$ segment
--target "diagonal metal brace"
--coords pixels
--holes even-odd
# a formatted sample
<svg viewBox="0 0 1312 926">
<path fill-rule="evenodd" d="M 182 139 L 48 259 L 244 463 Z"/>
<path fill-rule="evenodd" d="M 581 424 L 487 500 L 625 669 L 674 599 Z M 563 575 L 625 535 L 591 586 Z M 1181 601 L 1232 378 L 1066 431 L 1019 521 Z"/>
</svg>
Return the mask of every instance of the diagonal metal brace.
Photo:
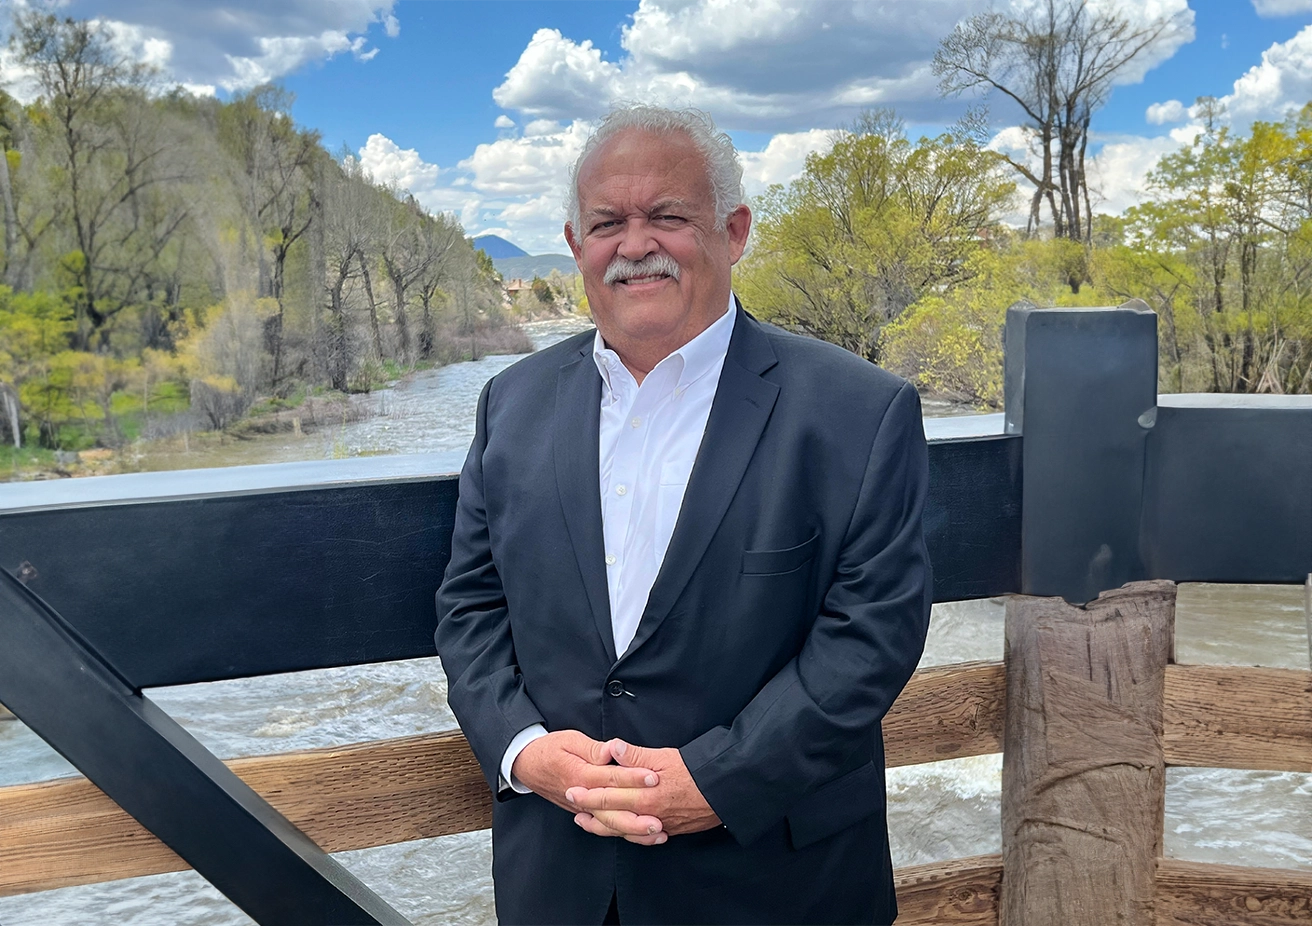
<svg viewBox="0 0 1312 926">
<path fill-rule="evenodd" d="M 407 920 L 302 833 L 167 714 L 138 691 L 51 608 L 6 571 L 0 569 L 0 702 L 247 914 L 261 924 L 409 924 Z"/>
</svg>

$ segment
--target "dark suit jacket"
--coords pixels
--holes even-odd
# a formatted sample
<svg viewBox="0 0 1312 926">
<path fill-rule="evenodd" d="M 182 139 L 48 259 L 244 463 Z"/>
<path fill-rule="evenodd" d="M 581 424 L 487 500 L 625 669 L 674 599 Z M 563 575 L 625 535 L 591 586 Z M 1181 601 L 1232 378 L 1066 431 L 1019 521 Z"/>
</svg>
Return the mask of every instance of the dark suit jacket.
<svg viewBox="0 0 1312 926">
<path fill-rule="evenodd" d="M 739 309 L 714 403 L 669 548 L 633 642 L 621 660 L 615 657 L 605 573 L 598 468 L 600 382 L 588 332 L 532 355 L 493 378 L 479 400 L 476 437 L 461 476 L 452 558 L 438 596 L 437 646 L 449 681 L 448 699 L 494 792 L 501 758 L 512 737 L 532 723 L 655 747 L 678 747 L 695 781 L 725 826 L 649 848 L 586 834 L 567 813 L 536 795 L 499 794 L 493 822 L 495 895 L 502 922 L 600 923 L 615 892 L 623 922 L 890 922 L 896 913 L 885 823 L 881 719 L 913 671 L 922 651 L 931 600 L 930 567 L 921 529 L 928 464 L 917 392 L 906 382 L 834 346 L 761 324 Z"/>
</svg>

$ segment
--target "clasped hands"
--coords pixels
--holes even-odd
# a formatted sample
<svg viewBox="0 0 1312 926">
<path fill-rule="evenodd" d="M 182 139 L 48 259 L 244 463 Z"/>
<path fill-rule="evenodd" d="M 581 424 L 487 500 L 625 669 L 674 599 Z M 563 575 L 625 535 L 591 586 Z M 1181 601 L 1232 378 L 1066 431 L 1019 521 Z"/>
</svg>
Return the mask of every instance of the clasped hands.
<svg viewBox="0 0 1312 926">
<path fill-rule="evenodd" d="M 618 837 L 643 845 L 660 845 L 670 836 L 698 832 L 718 826 L 720 821 L 695 784 L 676 748 L 654 749 L 632 745 L 621 740 L 597 741 L 576 730 L 552 732 L 529 743 L 515 759 L 511 773 L 525 786 L 560 807 L 575 814 L 575 823 L 594 835 Z"/>
</svg>

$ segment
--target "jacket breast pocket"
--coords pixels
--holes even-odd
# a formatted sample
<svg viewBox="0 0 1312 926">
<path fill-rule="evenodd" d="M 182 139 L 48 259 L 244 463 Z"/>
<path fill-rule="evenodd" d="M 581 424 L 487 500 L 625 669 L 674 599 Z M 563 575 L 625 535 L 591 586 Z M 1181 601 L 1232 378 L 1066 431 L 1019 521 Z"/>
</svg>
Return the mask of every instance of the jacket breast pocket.
<svg viewBox="0 0 1312 926">
<path fill-rule="evenodd" d="M 884 812 L 886 799 L 882 771 L 872 761 L 824 785 L 801 799 L 787 814 L 790 841 L 793 849 L 799 849 L 840 832 L 877 812 Z"/>
<path fill-rule="evenodd" d="M 800 569 L 808 564 L 814 556 L 820 537 L 818 530 L 809 539 L 798 545 L 778 550 L 744 550 L 742 557 L 742 574 L 747 575 L 773 575 L 790 573 Z"/>
</svg>

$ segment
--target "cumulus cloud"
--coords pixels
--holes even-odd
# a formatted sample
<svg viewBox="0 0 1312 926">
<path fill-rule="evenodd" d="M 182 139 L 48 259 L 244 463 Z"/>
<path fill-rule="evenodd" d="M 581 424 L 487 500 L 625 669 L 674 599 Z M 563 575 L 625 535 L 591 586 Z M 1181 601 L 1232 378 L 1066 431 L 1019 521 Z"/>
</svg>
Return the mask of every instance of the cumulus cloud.
<svg viewBox="0 0 1312 926">
<path fill-rule="evenodd" d="M 501 196 L 528 195 L 538 196 L 552 190 L 563 203 L 563 194 L 568 182 L 569 170 L 581 151 L 591 125 L 579 119 L 564 127 L 555 126 L 556 131 L 545 131 L 549 123 L 530 124 L 522 137 L 501 138 L 493 142 L 478 145 L 470 157 L 460 162 L 459 167 L 472 174 L 472 187 L 483 193 Z"/>
<path fill-rule="evenodd" d="M 940 40 L 953 22 L 991 7 L 987 0 L 838 0 L 820 4 L 805 0 L 642 0 L 620 39 L 624 54 L 618 61 L 608 61 L 590 41 L 576 41 L 551 28 L 538 30 L 493 96 L 499 105 L 533 116 L 562 120 L 595 118 L 615 99 L 641 99 L 669 105 L 693 105 L 711 111 L 730 128 L 770 131 L 799 130 L 849 121 L 860 108 L 891 104 L 913 119 L 936 120 L 964 104 L 941 101 L 929 64 Z M 1134 21 L 1175 15 L 1171 34 L 1122 73 L 1120 82 L 1134 82 L 1193 38 L 1193 15 L 1185 0 L 1141 0 L 1129 6 L 1120 0 L 1091 0 L 1091 6 L 1114 4 Z M 1023 7 L 1031 0 L 1002 0 L 1002 6 Z"/>
<path fill-rule="evenodd" d="M 403 149 L 387 136 L 377 133 L 369 136 L 365 145 L 357 152 L 363 171 L 377 183 L 394 186 L 417 195 L 431 191 L 436 187 L 440 172 L 438 165 L 425 162 L 415 149 Z"/>
<path fill-rule="evenodd" d="M 1147 177 L 1164 155 L 1171 153 L 1192 141 L 1202 129 L 1196 123 L 1173 129 L 1168 135 L 1151 138 L 1132 136 L 1104 139 L 1098 153 L 1090 160 L 1088 169 L 1090 194 L 1094 211 L 1116 214 L 1143 201 Z"/>
<path fill-rule="evenodd" d="M 1146 118 L 1149 123 L 1159 125 L 1177 123 L 1185 120 L 1188 115 L 1188 108 L 1178 100 L 1172 99 L 1161 103 L 1154 103 L 1147 108 Z"/>
<path fill-rule="evenodd" d="M 184 3 L 160 3 L 155 0 L 97 0 L 96 13 L 109 32 L 113 43 L 133 58 L 157 66 L 166 78 L 188 88 L 220 88 L 237 92 L 286 75 L 307 64 L 347 52 L 365 62 L 378 53 L 378 47 L 369 47 L 369 30 L 395 38 L 401 26 L 392 11 L 396 0 L 278 0 L 188 0 Z"/>
<path fill-rule="evenodd" d="M 500 114 L 494 122 L 494 127 L 501 130 L 511 129 L 515 128 L 516 124 L 510 117 L 504 114 Z"/>
<path fill-rule="evenodd" d="M 829 130 L 814 129 L 804 132 L 779 134 L 774 136 L 761 152 L 741 151 L 744 173 L 744 187 L 749 196 L 759 195 L 772 184 L 786 184 L 798 178 L 803 172 L 806 157 L 812 153 L 827 152 L 832 146 L 839 133 Z"/>
<path fill-rule="evenodd" d="M 1286 42 L 1276 43 L 1262 53 L 1262 60 L 1234 82 L 1232 93 L 1220 98 L 1231 121 L 1243 127 L 1255 120 L 1280 120 L 1312 99 L 1312 25 L 1308 25 Z"/>
<path fill-rule="evenodd" d="M 1260 17 L 1269 18 L 1293 15 L 1306 12 L 1312 12 L 1312 0 L 1252 0 L 1255 10 Z"/>
</svg>

